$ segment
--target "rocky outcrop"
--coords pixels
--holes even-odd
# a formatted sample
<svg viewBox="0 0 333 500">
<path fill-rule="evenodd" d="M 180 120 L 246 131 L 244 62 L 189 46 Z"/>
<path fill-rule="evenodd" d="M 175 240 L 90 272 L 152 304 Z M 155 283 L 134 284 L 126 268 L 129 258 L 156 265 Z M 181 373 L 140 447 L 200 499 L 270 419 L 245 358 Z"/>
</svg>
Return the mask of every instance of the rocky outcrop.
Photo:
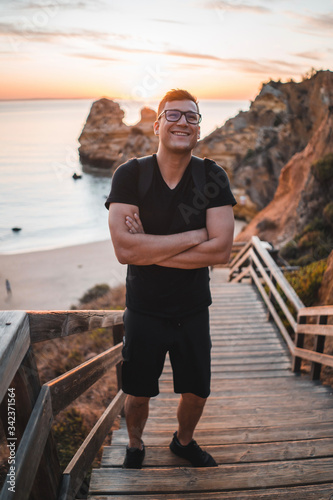
<svg viewBox="0 0 333 500">
<path fill-rule="evenodd" d="M 142 156 L 154 153 L 157 149 L 158 140 L 153 132 L 153 124 L 156 118 L 156 112 L 149 108 L 143 108 L 141 111 L 141 118 L 139 122 L 133 126 L 128 126 L 123 122 L 124 116 L 124 111 L 120 108 L 119 104 L 106 98 L 103 98 L 93 103 L 90 112 L 79 139 L 80 145 L 79 150 L 80 160 L 85 171 L 98 170 L 104 173 L 111 174 L 117 166 L 135 156 Z"/>
<path fill-rule="evenodd" d="M 199 156 L 205 156 L 213 159 L 227 170 L 233 190 L 239 202 L 235 209 L 237 215 L 249 220 L 271 201 L 277 188 L 281 170 L 294 154 L 303 150 L 311 139 L 318 128 L 333 101 L 333 73 L 329 71 L 320 71 L 310 78 L 299 83 L 292 82 L 284 83 L 272 81 L 263 85 L 260 93 L 252 103 L 248 112 L 242 112 L 199 142 L 195 152 Z"/>
<path fill-rule="evenodd" d="M 330 180 L 326 182 L 322 178 L 320 182 L 313 166 L 320 160 L 333 152 L 333 108 L 328 110 L 307 146 L 300 152 L 295 154 L 287 164 L 282 169 L 277 190 L 272 201 L 263 209 L 237 237 L 237 241 L 246 241 L 253 235 L 258 235 L 261 239 L 269 241 L 279 248 L 289 241 L 317 214 L 321 216 L 325 207 L 333 197 L 333 185 L 330 172 L 325 172 Z"/>
</svg>

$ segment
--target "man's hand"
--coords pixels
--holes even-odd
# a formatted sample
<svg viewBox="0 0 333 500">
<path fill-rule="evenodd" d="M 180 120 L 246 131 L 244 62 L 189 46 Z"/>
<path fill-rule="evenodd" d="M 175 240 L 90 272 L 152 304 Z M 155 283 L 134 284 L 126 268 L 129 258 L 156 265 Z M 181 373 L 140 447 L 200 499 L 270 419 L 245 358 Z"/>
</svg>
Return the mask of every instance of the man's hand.
<svg viewBox="0 0 333 500">
<path fill-rule="evenodd" d="M 139 233 L 144 234 L 145 232 L 143 228 L 143 226 L 138 214 L 136 213 L 135 212 L 133 217 L 129 216 L 125 216 L 125 222 L 128 228 L 129 233 L 134 234 Z"/>
</svg>

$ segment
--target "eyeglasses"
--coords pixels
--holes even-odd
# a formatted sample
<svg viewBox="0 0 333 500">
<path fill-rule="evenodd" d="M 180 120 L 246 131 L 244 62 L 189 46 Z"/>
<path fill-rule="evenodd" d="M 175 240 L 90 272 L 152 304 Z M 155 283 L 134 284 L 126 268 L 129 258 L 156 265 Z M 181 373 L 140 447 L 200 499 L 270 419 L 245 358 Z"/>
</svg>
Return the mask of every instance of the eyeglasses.
<svg viewBox="0 0 333 500">
<path fill-rule="evenodd" d="M 168 109 L 170 110 L 165 110 L 159 115 L 157 119 L 159 120 L 164 114 L 166 119 L 166 120 L 170 122 L 176 122 L 180 120 L 183 115 L 184 115 L 187 122 L 187 123 L 192 124 L 198 124 L 200 123 L 202 118 L 201 114 L 197 113 L 198 112 L 188 111 L 184 112 L 179 110 L 173 109 Z"/>
</svg>

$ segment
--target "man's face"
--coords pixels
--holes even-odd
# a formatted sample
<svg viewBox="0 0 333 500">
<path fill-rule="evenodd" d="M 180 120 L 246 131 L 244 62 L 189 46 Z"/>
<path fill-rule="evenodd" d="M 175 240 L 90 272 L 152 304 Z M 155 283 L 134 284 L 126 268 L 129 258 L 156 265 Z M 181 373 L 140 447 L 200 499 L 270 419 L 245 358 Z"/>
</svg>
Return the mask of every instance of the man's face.
<svg viewBox="0 0 333 500">
<path fill-rule="evenodd" d="M 200 135 L 200 128 L 199 124 L 188 124 L 184 115 L 176 122 L 168 122 L 164 114 L 154 124 L 154 133 L 159 136 L 159 148 L 163 147 L 172 152 L 179 152 L 179 153 L 192 151 L 195 146 L 196 145 Z M 188 111 L 197 112 L 197 106 L 192 100 L 181 100 L 179 101 L 174 101 L 166 102 L 163 111 L 170 110 Z"/>
</svg>

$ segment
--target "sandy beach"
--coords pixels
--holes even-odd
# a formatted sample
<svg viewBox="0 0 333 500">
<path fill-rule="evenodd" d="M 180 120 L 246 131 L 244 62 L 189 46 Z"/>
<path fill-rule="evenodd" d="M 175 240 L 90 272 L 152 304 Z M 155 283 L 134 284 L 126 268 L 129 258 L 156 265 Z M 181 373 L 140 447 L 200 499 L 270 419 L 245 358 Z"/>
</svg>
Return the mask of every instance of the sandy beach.
<svg viewBox="0 0 333 500">
<path fill-rule="evenodd" d="M 97 284 L 106 283 L 112 287 L 125 282 L 126 266 L 119 264 L 115 256 L 111 241 L 103 241 L 56 249 L 9 255 L 0 255 L 0 310 L 65 310 L 78 303 L 79 298 L 90 288 Z M 235 235 L 239 232 L 244 223 L 236 220 Z M 6 290 L 6 279 L 9 280 L 12 293 L 8 294 Z"/>
<path fill-rule="evenodd" d="M 111 241 L 97 242 L 62 248 L 11 255 L 0 255 L 0 310 L 60 310 L 69 309 L 72 305 L 77 304 L 79 298 L 90 288 L 99 283 L 106 283 L 112 286 L 124 282 L 126 274 L 126 266 L 119 264 L 115 256 Z M 6 278 L 10 282 L 12 294 L 8 295 L 5 284 Z"/>
</svg>

